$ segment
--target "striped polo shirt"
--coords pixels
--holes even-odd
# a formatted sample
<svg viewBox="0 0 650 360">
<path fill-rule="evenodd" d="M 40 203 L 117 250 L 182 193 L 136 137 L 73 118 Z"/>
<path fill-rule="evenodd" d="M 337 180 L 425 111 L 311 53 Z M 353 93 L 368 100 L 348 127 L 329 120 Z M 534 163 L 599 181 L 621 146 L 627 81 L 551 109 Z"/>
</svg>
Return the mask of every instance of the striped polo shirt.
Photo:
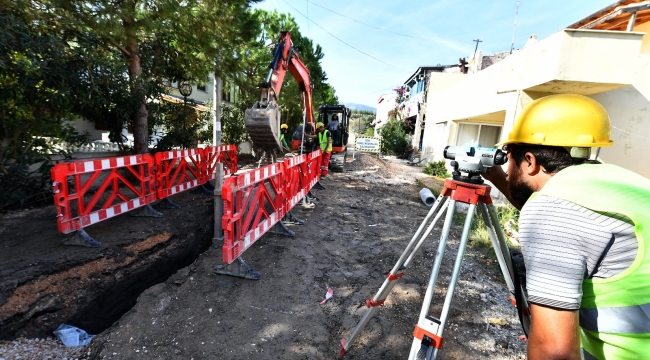
<svg viewBox="0 0 650 360">
<path fill-rule="evenodd" d="M 633 225 L 630 219 L 620 214 L 597 213 L 571 202 L 547 196 L 536 196 L 525 204 L 521 212 L 519 222 L 519 237 L 526 268 L 526 286 L 530 303 L 575 311 L 580 308 L 583 280 L 591 278 L 608 278 L 620 273 L 629 267 L 634 261 L 637 254 L 638 245 Z"/>
</svg>

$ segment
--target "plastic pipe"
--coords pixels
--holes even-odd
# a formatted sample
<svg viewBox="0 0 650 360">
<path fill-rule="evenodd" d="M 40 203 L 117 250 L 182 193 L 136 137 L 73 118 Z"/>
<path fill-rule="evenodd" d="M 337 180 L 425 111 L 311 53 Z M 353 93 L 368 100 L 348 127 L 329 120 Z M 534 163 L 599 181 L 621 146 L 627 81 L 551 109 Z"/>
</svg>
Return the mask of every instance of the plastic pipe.
<svg viewBox="0 0 650 360">
<path fill-rule="evenodd" d="M 425 205 L 430 207 L 434 204 L 435 200 L 435 198 L 431 191 L 427 188 L 422 188 L 419 193 L 422 200 Z"/>
</svg>

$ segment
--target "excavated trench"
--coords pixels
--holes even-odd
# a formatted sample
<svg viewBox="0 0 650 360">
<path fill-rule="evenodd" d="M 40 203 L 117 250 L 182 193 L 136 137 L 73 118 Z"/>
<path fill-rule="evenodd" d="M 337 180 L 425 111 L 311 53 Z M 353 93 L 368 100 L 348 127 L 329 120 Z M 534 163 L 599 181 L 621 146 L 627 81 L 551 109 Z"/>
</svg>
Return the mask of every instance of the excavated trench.
<svg viewBox="0 0 650 360">
<path fill-rule="evenodd" d="M 63 323 L 79 327 L 91 334 L 97 334 L 109 328 L 135 305 L 140 294 L 152 286 L 165 281 L 178 270 L 189 265 L 211 246 L 213 233 L 213 213 L 211 196 L 191 194 L 179 194 L 174 200 L 184 207 L 179 210 L 167 210 L 163 219 L 148 219 L 120 216 L 90 228 L 104 244 L 98 249 L 56 247 L 46 260 L 32 262 L 39 254 L 29 257 L 30 266 L 24 265 L 25 269 L 3 269 L 2 294 L 0 298 L 0 340 L 10 340 L 18 337 L 39 338 L 52 336 L 52 331 Z M 69 254 L 82 254 L 76 259 Z M 41 267 L 32 271 L 34 266 Z"/>
</svg>

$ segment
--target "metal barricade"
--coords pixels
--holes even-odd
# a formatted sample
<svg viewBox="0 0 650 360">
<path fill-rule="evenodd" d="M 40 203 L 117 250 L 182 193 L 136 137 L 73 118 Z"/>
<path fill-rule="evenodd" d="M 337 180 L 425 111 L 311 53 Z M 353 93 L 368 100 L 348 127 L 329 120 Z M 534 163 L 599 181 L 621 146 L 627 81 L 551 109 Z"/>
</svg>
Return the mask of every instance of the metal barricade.
<svg viewBox="0 0 650 360">
<path fill-rule="evenodd" d="M 155 154 L 156 175 L 156 192 L 159 200 L 174 194 L 194 188 L 206 182 L 205 176 L 203 158 L 203 149 L 196 149 L 176 150 L 161 152 Z"/>
<path fill-rule="evenodd" d="M 146 205 L 156 200 L 153 175 L 154 165 L 153 156 L 145 154 L 57 164 L 51 169 L 54 191 L 54 203 L 57 209 L 57 218 L 58 228 L 61 233 L 67 234 L 98 222 Z"/>
<path fill-rule="evenodd" d="M 233 174 L 238 171 L 237 164 L 238 161 L 237 156 L 237 149 L 235 145 L 225 145 L 221 146 L 214 146 L 203 148 L 204 154 L 204 174 L 205 178 L 203 183 L 215 179 L 215 170 L 217 163 L 222 163 L 223 165 L 225 175 Z"/>
<path fill-rule="evenodd" d="M 224 205 L 224 213 L 222 222 L 224 233 L 224 241 L 222 251 L 224 263 L 229 264 L 239 257 L 242 253 L 281 220 L 285 213 L 284 203 L 285 199 L 283 179 L 283 163 L 276 163 L 227 178 L 224 183 L 222 190 Z"/>
</svg>

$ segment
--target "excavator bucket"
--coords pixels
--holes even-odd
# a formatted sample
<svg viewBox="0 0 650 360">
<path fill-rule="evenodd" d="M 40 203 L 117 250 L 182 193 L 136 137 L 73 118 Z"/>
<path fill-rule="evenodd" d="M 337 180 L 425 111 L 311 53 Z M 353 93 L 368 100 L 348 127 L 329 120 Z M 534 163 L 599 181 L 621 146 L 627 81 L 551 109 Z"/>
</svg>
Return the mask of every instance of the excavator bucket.
<svg viewBox="0 0 650 360">
<path fill-rule="evenodd" d="M 282 152 L 282 147 L 279 140 L 280 122 L 280 111 L 278 105 L 272 102 L 265 107 L 260 106 L 260 102 L 256 102 L 252 108 L 246 109 L 245 114 L 245 126 L 252 140 L 254 149 L 260 148 L 270 153 L 274 153 L 275 151 Z"/>
</svg>

